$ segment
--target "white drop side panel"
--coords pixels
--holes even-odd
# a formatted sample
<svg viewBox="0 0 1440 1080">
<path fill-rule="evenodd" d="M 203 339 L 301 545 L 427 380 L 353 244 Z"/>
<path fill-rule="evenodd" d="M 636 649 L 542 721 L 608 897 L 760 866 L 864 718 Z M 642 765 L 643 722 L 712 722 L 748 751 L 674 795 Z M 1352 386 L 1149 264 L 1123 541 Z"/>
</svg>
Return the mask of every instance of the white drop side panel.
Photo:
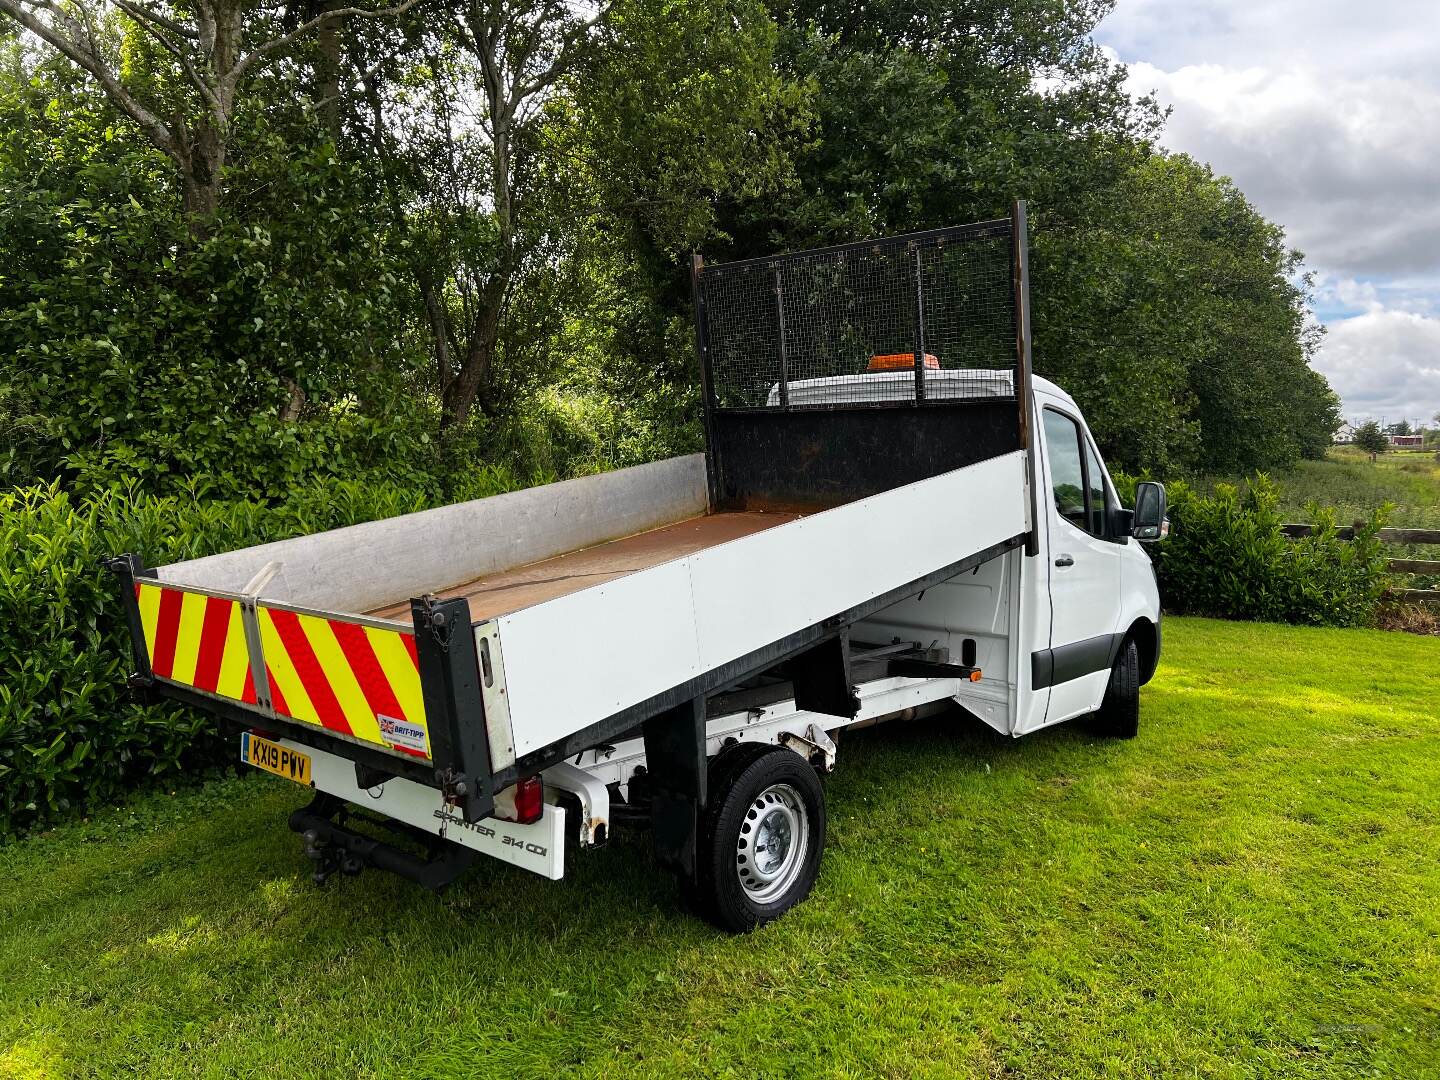
<svg viewBox="0 0 1440 1080">
<path fill-rule="evenodd" d="M 1027 530 L 1023 452 L 1015 452 L 791 522 L 592 588 L 498 618 L 516 756 L 537 750 L 628 707 L 1020 534 Z"/>
</svg>

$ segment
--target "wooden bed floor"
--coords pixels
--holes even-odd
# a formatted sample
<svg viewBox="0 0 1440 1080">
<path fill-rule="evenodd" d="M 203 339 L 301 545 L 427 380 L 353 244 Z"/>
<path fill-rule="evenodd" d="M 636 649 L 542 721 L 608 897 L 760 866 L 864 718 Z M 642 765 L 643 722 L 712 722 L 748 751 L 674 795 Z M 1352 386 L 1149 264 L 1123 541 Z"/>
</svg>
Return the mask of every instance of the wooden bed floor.
<svg viewBox="0 0 1440 1080">
<path fill-rule="evenodd" d="M 440 598 L 466 597 L 469 601 L 472 620 L 487 619 L 547 601 L 797 519 L 802 514 L 778 512 L 732 512 L 699 516 L 654 530 L 492 574 L 437 591 Z M 377 618 L 407 620 L 411 612 L 408 599 L 368 613 Z"/>
</svg>

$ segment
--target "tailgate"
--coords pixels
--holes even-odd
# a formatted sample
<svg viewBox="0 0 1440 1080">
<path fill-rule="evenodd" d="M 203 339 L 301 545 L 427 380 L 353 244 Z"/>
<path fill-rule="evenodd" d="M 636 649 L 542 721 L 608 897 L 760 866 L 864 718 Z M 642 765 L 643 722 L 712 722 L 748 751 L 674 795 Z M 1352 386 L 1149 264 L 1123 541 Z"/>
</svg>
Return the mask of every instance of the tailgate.
<svg viewBox="0 0 1440 1080">
<path fill-rule="evenodd" d="M 250 707 L 259 718 L 291 720 L 391 752 L 429 761 L 431 751 L 413 630 L 366 620 L 308 611 L 139 578 L 133 588 L 147 664 L 154 679 Z"/>
<path fill-rule="evenodd" d="M 417 648 L 415 626 L 300 607 L 238 594 L 160 581 L 133 555 L 109 563 L 122 581 L 139 682 L 173 698 L 211 710 L 240 725 L 271 728 L 384 774 L 403 775 L 442 789 L 459 788 L 455 804 L 464 806 L 467 818 L 490 810 L 490 768 L 473 635 L 444 633 L 446 615 L 418 600 L 414 620 L 426 628 L 424 644 Z"/>
</svg>

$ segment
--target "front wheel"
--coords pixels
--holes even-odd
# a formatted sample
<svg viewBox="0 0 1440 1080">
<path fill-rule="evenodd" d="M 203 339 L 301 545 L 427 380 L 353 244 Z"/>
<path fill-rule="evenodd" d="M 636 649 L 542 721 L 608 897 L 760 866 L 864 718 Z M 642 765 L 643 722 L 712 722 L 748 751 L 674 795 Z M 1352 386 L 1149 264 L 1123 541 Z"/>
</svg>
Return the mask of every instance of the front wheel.
<svg viewBox="0 0 1440 1080">
<path fill-rule="evenodd" d="M 1094 728 L 1099 734 L 1117 738 L 1133 738 L 1138 734 L 1139 708 L 1140 667 L 1138 646 L 1133 637 L 1127 637 L 1118 652 L 1101 706 L 1094 716 Z"/>
<path fill-rule="evenodd" d="M 690 894 L 695 906 L 708 920 L 731 932 L 748 931 L 779 917 L 809 894 L 817 877 L 825 841 L 826 821 L 824 794 L 813 766 L 792 750 L 768 745 L 740 746 L 715 759 L 697 853 L 697 875 Z"/>
</svg>

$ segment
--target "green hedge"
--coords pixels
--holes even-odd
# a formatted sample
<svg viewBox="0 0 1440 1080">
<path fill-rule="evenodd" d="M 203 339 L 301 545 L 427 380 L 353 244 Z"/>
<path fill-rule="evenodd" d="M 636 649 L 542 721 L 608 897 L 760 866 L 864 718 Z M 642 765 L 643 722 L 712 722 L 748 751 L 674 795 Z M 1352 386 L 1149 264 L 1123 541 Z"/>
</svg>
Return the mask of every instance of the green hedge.
<svg viewBox="0 0 1440 1080">
<path fill-rule="evenodd" d="M 114 801 L 137 785 L 166 782 L 227 764 L 234 751 L 216 736 L 212 718 L 168 703 L 141 705 L 124 689 L 133 664 L 115 579 L 103 567 L 103 559 L 132 551 L 156 565 L 423 509 L 437 500 L 427 491 L 380 484 L 334 481 L 293 491 L 280 503 L 206 501 L 141 494 L 133 485 L 77 499 L 56 485 L 18 489 L 0 495 L 0 751 L 0 838 L 35 828 L 75 810 Z M 489 468 L 468 474 L 454 497 L 475 498 L 520 486 L 507 471 Z"/>
<path fill-rule="evenodd" d="M 1334 512 L 1311 502 L 1304 517 L 1315 526 L 1315 535 L 1298 541 L 1282 534 L 1278 492 L 1273 482 L 1261 473 L 1248 483 L 1242 495 L 1234 485 L 1220 484 L 1212 495 L 1200 495 L 1181 482 L 1168 485 L 1172 531 L 1170 538 L 1152 548 L 1163 606 L 1169 612 L 1241 619 L 1344 627 L 1370 625 L 1386 583 L 1386 552 L 1377 537 L 1390 508 L 1377 509 L 1357 530 L 1354 540 L 1338 539 Z M 1133 497 L 1133 477 L 1117 482 L 1123 498 Z"/>
<path fill-rule="evenodd" d="M 140 705 L 123 687 L 131 667 L 130 646 L 114 580 L 101 564 L 110 555 L 136 551 L 154 566 L 417 510 L 437 502 L 434 492 L 379 483 L 332 481 L 295 490 L 280 503 L 228 502 L 143 494 L 133 485 L 77 499 L 56 485 L 0 493 L 0 687 L 0 837 L 14 835 L 88 806 L 111 802 L 137 786 L 191 777 L 228 764 L 234 749 L 219 739 L 210 717 L 166 703 Z M 1262 475 L 1241 495 L 1229 485 L 1203 496 L 1178 483 L 1170 486 L 1173 534 L 1153 549 L 1165 610 L 1234 618 L 1348 626 L 1370 623 L 1385 581 L 1385 552 L 1375 537 L 1385 514 L 1378 511 L 1351 542 L 1336 539 L 1332 512 L 1310 508 L 1318 535 L 1298 542 L 1282 536 L 1275 487 Z M 511 472 L 494 468 L 468 473 L 450 494 L 450 501 L 476 498 L 520 486 Z M 1116 478 L 1126 502 L 1133 496 L 1133 478 Z"/>
</svg>

